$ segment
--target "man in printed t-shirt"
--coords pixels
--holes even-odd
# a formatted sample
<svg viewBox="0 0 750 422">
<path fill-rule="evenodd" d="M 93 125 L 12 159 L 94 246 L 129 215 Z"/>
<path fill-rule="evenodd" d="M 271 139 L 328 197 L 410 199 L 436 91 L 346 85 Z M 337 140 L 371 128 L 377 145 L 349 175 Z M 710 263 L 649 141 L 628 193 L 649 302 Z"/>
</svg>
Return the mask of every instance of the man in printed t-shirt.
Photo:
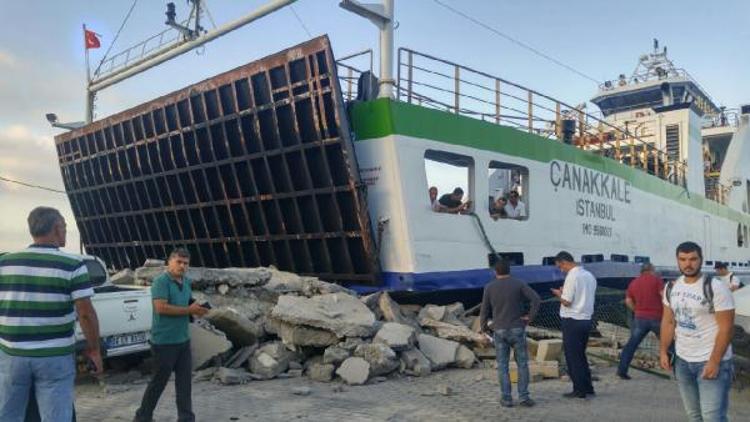
<svg viewBox="0 0 750 422">
<path fill-rule="evenodd" d="M 707 279 L 701 272 L 703 258 L 700 246 L 692 242 L 684 242 L 677 247 L 676 254 L 678 266 L 682 274 L 672 286 L 664 289 L 663 303 L 664 307 L 661 329 L 660 356 L 661 366 L 668 370 L 673 368 L 667 351 L 674 338 L 676 349 L 674 369 L 685 410 L 690 421 L 726 421 L 729 402 L 729 393 L 733 372 L 731 339 L 733 334 L 734 318 L 734 301 L 728 286 L 715 278 Z"/>
</svg>

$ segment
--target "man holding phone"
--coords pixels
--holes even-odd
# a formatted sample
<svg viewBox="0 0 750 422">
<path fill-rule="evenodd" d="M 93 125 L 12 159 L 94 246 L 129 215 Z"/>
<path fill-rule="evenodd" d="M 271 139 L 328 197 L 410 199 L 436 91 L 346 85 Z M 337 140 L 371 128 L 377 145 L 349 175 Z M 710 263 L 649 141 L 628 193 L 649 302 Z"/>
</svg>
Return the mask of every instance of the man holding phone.
<svg viewBox="0 0 750 422">
<path fill-rule="evenodd" d="M 169 255 L 166 272 L 154 279 L 151 287 L 153 304 L 153 320 L 151 334 L 152 349 L 155 365 L 153 376 L 144 394 L 140 408 L 136 411 L 135 422 L 150 422 L 157 403 L 172 373 L 175 373 L 176 400 L 178 411 L 178 422 L 191 422 L 195 421 L 191 400 L 192 366 L 189 331 L 189 320 L 191 316 L 201 317 L 209 311 L 197 302 L 189 303 L 192 296 L 191 280 L 185 276 L 189 265 L 190 254 L 186 249 L 177 248 Z"/>
</svg>

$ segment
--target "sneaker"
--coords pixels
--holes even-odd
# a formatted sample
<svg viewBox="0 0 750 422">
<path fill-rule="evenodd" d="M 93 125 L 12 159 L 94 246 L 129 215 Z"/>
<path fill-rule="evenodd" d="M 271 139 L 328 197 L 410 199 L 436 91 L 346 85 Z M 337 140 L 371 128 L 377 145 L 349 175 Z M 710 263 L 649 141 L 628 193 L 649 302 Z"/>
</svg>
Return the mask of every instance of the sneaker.
<svg viewBox="0 0 750 422">
<path fill-rule="evenodd" d="M 572 392 L 564 393 L 563 396 L 565 398 L 578 398 L 585 399 L 586 397 L 586 393 L 583 393 L 575 391 L 570 391 Z"/>
<path fill-rule="evenodd" d="M 532 407 L 536 404 L 535 401 L 530 398 L 520 402 L 519 405 L 523 407 Z"/>
<path fill-rule="evenodd" d="M 594 397 L 596 396 L 596 392 L 593 390 L 589 391 L 585 393 L 586 396 L 590 396 Z"/>
<path fill-rule="evenodd" d="M 631 380 L 631 377 L 627 374 L 622 374 L 618 373 L 617 375 L 620 379 L 625 380 Z"/>
<path fill-rule="evenodd" d="M 513 407 L 514 405 L 512 401 L 501 400 L 500 404 L 501 404 L 502 407 L 509 408 Z"/>
</svg>

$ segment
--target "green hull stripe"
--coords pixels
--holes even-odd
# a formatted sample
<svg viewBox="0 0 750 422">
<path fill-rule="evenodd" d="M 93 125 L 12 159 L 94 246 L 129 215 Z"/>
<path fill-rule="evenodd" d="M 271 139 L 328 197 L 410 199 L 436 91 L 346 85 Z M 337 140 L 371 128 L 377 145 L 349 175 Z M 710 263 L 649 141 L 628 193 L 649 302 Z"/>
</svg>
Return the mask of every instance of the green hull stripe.
<svg viewBox="0 0 750 422">
<path fill-rule="evenodd" d="M 647 173 L 609 159 L 551 140 L 533 134 L 459 115 L 387 99 L 379 99 L 356 104 L 351 112 L 351 122 L 357 141 L 380 138 L 395 134 L 431 140 L 505 154 L 546 163 L 555 160 L 561 160 L 619 177 L 630 182 L 635 188 L 722 217 L 750 225 L 750 218 L 742 213 L 695 194 L 688 194 L 684 189 Z"/>
</svg>

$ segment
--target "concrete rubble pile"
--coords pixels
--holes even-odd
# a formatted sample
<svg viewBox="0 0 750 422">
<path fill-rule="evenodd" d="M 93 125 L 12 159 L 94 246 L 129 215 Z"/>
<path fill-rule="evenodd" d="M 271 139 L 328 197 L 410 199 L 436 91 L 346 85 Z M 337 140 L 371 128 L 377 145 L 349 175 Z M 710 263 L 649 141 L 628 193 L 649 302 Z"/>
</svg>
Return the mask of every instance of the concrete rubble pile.
<svg viewBox="0 0 750 422">
<path fill-rule="evenodd" d="M 195 375 L 196 380 L 208 380 L 227 385 L 260 380 L 306 376 L 314 381 L 327 382 L 339 380 L 351 386 L 380 381 L 389 376 L 422 376 L 447 368 L 487 367 L 495 363 L 495 351 L 480 332 L 475 309 L 468 313 L 461 303 L 439 306 L 398 305 L 385 291 L 358 298 L 355 292 L 335 284 L 270 268 L 243 269 L 190 268 L 188 276 L 193 280 L 193 297 L 200 302 L 207 302 L 213 307 L 206 316 L 191 326 Z M 552 339 L 533 344 L 531 371 L 533 379 L 559 377 L 560 340 Z M 147 285 L 164 270 L 163 261 L 149 260 L 146 266 L 124 273 L 118 278 L 131 280 L 134 284 Z"/>
</svg>

